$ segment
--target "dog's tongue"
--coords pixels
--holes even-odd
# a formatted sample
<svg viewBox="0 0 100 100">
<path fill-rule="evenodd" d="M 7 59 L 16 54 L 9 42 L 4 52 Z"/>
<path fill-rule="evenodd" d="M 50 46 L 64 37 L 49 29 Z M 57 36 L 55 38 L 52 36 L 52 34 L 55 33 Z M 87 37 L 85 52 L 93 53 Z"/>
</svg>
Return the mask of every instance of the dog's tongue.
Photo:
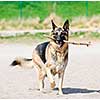
<svg viewBox="0 0 100 100">
<path fill-rule="evenodd" d="M 58 48 L 62 47 L 60 46 L 62 45 L 58 45 Z"/>
<path fill-rule="evenodd" d="M 62 42 L 60 42 L 60 45 L 59 43 L 58 47 L 59 49 L 62 45 Z"/>
</svg>

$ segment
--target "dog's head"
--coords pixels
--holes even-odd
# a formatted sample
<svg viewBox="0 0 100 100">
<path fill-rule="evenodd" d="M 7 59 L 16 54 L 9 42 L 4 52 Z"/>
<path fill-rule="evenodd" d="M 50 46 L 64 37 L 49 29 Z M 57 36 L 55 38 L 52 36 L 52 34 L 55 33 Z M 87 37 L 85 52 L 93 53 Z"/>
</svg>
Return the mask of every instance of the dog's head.
<svg viewBox="0 0 100 100">
<path fill-rule="evenodd" d="M 63 26 L 64 27 L 57 27 L 53 21 L 54 20 L 51 20 L 52 24 L 52 32 L 51 36 L 54 38 L 54 42 L 61 47 L 64 43 L 64 40 L 68 40 L 69 26 L 69 21 L 67 19 L 65 22 Z"/>
</svg>

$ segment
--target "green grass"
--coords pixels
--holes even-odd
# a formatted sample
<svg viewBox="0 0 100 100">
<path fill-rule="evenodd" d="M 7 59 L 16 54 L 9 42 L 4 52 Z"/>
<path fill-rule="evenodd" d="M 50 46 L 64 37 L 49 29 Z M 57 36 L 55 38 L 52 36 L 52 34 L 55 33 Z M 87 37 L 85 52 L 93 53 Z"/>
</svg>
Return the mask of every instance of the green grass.
<svg viewBox="0 0 100 100">
<path fill-rule="evenodd" d="M 4 36 L 6 37 L 0 36 L 0 43 L 19 43 L 32 44 L 34 42 L 41 42 L 47 40 L 47 38 L 43 35 L 46 33 L 40 33 L 34 34 L 34 35 L 29 33 L 25 33 L 25 34 L 13 36 Z M 47 32 L 46 35 L 48 34 Z"/>
<path fill-rule="evenodd" d="M 76 38 L 85 38 L 96 39 L 100 39 L 100 33 L 92 32 L 91 33 L 79 32 L 81 33 L 77 32 L 73 34 L 72 33 L 71 37 Z"/>
<path fill-rule="evenodd" d="M 98 33 L 94 32 L 90 34 L 90 37 L 92 37 L 100 39 L 100 33 Z"/>
<path fill-rule="evenodd" d="M 66 18 L 71 19 L 74 17 L 79 16 L 86 16 L 86 1 L 41 1 L 43 2 L 39 1 L 25 1 L 21 2 L 17 1 L 13 2 L 14 1 L 1 1 L 0 4 L 0 19 L 15 19 L 21 17 L 21 7 L 22 9 L 22 18 L 31 18 L 29 17 L 33 18 L 39 16 L 42 22 L 50 13 L 54 12 L 58 15 L 60 16 L 65 20 Z M 92 2 L 94 1 L 88 1 L 88 16 L 91 16 L 100 14 L 100 3 L 99 1 L 95 2 L 97 1 Z"/>
<path fill-rule="evenodd" d="M 48 39 L 44 36 L 45 34 L 45 33 L 36 33 L 38 34 L 33 35 L 29 33 L 24 33 L 26 34 L 13 36 L 8 36 L 4 37 L 0 36 L 0 43 L 20 43 L 29 44 L 33 44 L 35 41 L 35 43 L 38 42 L 42 42 L 48 40 L 50 39 Z M 88 33 L 80 32 L 82 33 L 76 33 L 71 35 L 69 38 L 73 38 L 74 39 L 75 38 L 80 39 L 80 37 L 83 37 L 83 39 L 95 39 L 100 40 L 100 33 L 94 33 L 94 32 L 90 34 Z M 48 34 L 50 33 L 46 33 L 47 36 L 47 34 Z"/>
</svg>

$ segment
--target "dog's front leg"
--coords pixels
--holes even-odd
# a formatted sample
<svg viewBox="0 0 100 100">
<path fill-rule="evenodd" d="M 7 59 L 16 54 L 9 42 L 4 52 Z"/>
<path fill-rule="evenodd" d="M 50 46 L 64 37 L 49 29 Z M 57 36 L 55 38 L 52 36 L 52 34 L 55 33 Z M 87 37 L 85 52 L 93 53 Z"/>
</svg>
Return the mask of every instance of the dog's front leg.
<svg viewBox="0 0 100 100">
<path fill-rule="evenodd" d="M 51 88 L 52 89 L 54 89 L 55 85 L 55 80 L 54 82 L 53 76 L 51 72 L 51 69 L 50 68 L 46 68 L 47 76 L 50 82 Z"/>
<path fill-rule="evenodd" d="M 62 88 L 63 84 L 64 72 L 65 71 L 61 71 L 58 75 L 59 75 L 59 83 L 58 90 L 59 88 L 58 94 L 61 95 L 63 94 Z"/>
</svg>

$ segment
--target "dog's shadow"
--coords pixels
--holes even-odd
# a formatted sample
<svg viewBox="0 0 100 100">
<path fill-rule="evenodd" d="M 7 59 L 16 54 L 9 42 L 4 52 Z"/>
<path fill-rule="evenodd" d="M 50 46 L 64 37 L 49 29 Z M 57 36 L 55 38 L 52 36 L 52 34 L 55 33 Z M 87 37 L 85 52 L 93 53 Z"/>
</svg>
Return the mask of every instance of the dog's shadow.
<svg viewBox="0 0 100 100">
<path fill-rule="evenodd" d="M 95 92 L 100 93 L 100 90 L 93 90 L 87 89 L 75 88 L 62 88 L 64 94 L 70 94 L 83 93 L 91 93 Z M 58 88 L 53 89 L 56 90 L 58 90 Z"/>
</svg>

